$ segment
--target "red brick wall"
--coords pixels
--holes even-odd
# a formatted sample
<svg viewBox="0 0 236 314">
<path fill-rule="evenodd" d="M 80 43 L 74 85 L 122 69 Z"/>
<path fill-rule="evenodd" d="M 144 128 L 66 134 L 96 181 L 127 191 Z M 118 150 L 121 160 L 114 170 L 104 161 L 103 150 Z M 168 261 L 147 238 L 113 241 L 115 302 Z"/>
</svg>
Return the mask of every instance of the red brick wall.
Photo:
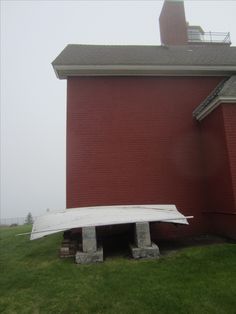
<svg viewBox="0 0 236 314">
<path fill-rule="evenodd" d="M 192 112 L 219 82 L 223 78 L 203 77 L 159 77 L 115 77 L 83 78 L 75 77 L 68 80 L 67 151 L 67 208 L 73 207 L 99 205 L 138 204 L 175 204 L 186 215 L 195 215 L 190 227 L 181 227 L 177 229 L 167 226 L 158 230 L 163 230 L 170 235 L 176 235 L 176 229 L 179 235 L 203 232 L 204 227 L 201 212 L 205 208 L 204 189 L 204 179 L 201 140 L 198 123 L 192 118 Z"/>
<path fill-rule="evenodd" d="M 235 204 L 236 188 L 236 178 L 235 180 L 236 171 L 236 106 L 229 104 L 222 104 L 202 121 L 201 126 L 204 150 L 205 162 L 206 190 L 206 215 L 209 231 L 215 233 L 236 238 L 236 208 Z"/>
</svg>

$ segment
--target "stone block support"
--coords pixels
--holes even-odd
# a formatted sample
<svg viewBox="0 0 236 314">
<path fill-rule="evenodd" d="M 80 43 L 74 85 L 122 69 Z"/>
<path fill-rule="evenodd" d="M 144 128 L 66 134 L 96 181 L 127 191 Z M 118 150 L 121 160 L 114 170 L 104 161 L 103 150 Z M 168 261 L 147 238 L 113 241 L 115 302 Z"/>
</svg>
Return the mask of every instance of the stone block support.
<svg viewBox="0 0 236 314">
<path fill-rule="evenodd" d="M 139 222 L 135 224 L 135 245 L 131 244 L 130 247 L 133 258 L 137 259 L 144 258 L 158 258 L 160 254 L 159 249 L 157 245 L 151 242 L 150 231 L 149 223 L 147 222 Z"/>
<path fill-rule="evenodd" d="M 149 223 L 147 222 L 139 222 L 135 224 L 135 243 L 137 247 L 146 247 L 151 246 L 151 242 L 150 233 Z"/>
<path fill-rule="evenodd" d="M 59 252 L 59 255 L 61 258 L 74 257 L 76 252 L 76 242 L 70 239 L 64 239 L 62 242 Z"/>
<path fill-rule="evenodd" d="M 75 260 L 77 264 L 90 264 L 99 262 L 103 262 L 103 248 L 101 247 L 99 247 L 96 252 L 87 252 L 77 251 L 75 256 Z"/>
<path fill-rule="evenodd" d="M 83 252 L 96 252 L 97 250 L 96 230 L 95 228 L 96 227 L 86 227 L 82 228 L 82 244 Z"/>
<path fill-rule="evenodd" d="M 82 229 L 82 251 L 77 251 L 75 257 L 75 259 L 76 263 L 81 264 L 87 264 L 91 263 L 102 262 L 103 260 L 103 248 L 101 247 L 98 248 L 97 245 L 96 232 L 96 228 L 94 227 L 85 227 L 83 228 Z"/>
</svg>

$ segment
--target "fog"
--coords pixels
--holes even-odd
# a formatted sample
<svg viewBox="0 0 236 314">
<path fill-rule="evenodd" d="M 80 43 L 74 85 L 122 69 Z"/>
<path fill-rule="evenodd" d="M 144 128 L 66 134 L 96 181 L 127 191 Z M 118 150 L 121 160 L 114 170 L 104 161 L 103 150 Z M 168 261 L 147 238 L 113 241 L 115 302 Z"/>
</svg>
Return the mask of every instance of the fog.
<svg viewBox="0 0 236 314">
<path fill-rule="evenodd" d="M 35 216 L 39 215 L 45 212 L 47 208 L 54 209 L 65 209 L 65 198 L 66 102 L 66 81 L 57 79 L 53 70 L 51 63 L 66 45 L 70 43 L 86 44 L 121 44 L 160 45 L 158 20 L 163 1 L 1 1 L 1 196 L 1 218 L 11 217 L 26 216 L 29 211 Z M 214 31 L 231 32 L 231 42 L 236 46 L 236 1 L 185 1 L 186 19 L 193 25 L 201 25 L 205 31 Z"/>
</svg>

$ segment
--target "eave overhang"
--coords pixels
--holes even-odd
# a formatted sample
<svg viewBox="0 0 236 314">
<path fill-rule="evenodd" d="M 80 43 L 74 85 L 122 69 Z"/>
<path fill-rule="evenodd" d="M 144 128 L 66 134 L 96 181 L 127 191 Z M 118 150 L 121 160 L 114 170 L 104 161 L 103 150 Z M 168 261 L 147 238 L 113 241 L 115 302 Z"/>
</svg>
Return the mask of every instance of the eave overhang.
<svg viewBox="0 0 236 314">
<path fill-rule="evenodd" d="M 220 97 L 213 98 L 215 99 L 209 103 L 205 108 L 198 112 L 194 111 L 193 114 L 193 115 L 196 119 L 196 120 L 200 121 L 202 120 L 208 115 L 222 103 L 235 103 L 236 105 L 236 97 L 225 97 L 227 96 L 222 97 L 218 96 Z"/>
<path fill-rule="evenodd" d="M 230 76 L 236 74 L 236 66 L 228 66 L 224 65 L 220 66 L 212 66 L 202 65 L 204 66 L 194 65 L 60 65 L 52 64 L 57 77 L 60 79 L 67 79 L 68 77 L 79 76 Z"/>
</svg>

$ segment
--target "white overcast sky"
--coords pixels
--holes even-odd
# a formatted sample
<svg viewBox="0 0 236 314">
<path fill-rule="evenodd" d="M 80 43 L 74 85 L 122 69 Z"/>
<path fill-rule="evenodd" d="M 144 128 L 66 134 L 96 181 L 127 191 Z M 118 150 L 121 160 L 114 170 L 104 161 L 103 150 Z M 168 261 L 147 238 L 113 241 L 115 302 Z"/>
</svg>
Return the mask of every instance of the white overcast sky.
<svg viewBox="0 0 236 314">
<path fill-rule="evenodd" d="M 158 20 L 163 1 L 8 1 L 1 1 L 1 218 L 26 216 L 30 210 L 34 216 L 44 213 L 47 208 L 56 209 L 65 209 L 65 165 L 66 89 L 66 82 L 57 79 L 50 64 L 66 45 L 70 43 L 86 44 L 121 44 L 160 45 Z M 190 1 L 185 1 L 186 20 L 193 25 L 201 25 L 205 31 L 230 31 L 232 43 L 236 46 L 236 1 Z"/>
</svg>

